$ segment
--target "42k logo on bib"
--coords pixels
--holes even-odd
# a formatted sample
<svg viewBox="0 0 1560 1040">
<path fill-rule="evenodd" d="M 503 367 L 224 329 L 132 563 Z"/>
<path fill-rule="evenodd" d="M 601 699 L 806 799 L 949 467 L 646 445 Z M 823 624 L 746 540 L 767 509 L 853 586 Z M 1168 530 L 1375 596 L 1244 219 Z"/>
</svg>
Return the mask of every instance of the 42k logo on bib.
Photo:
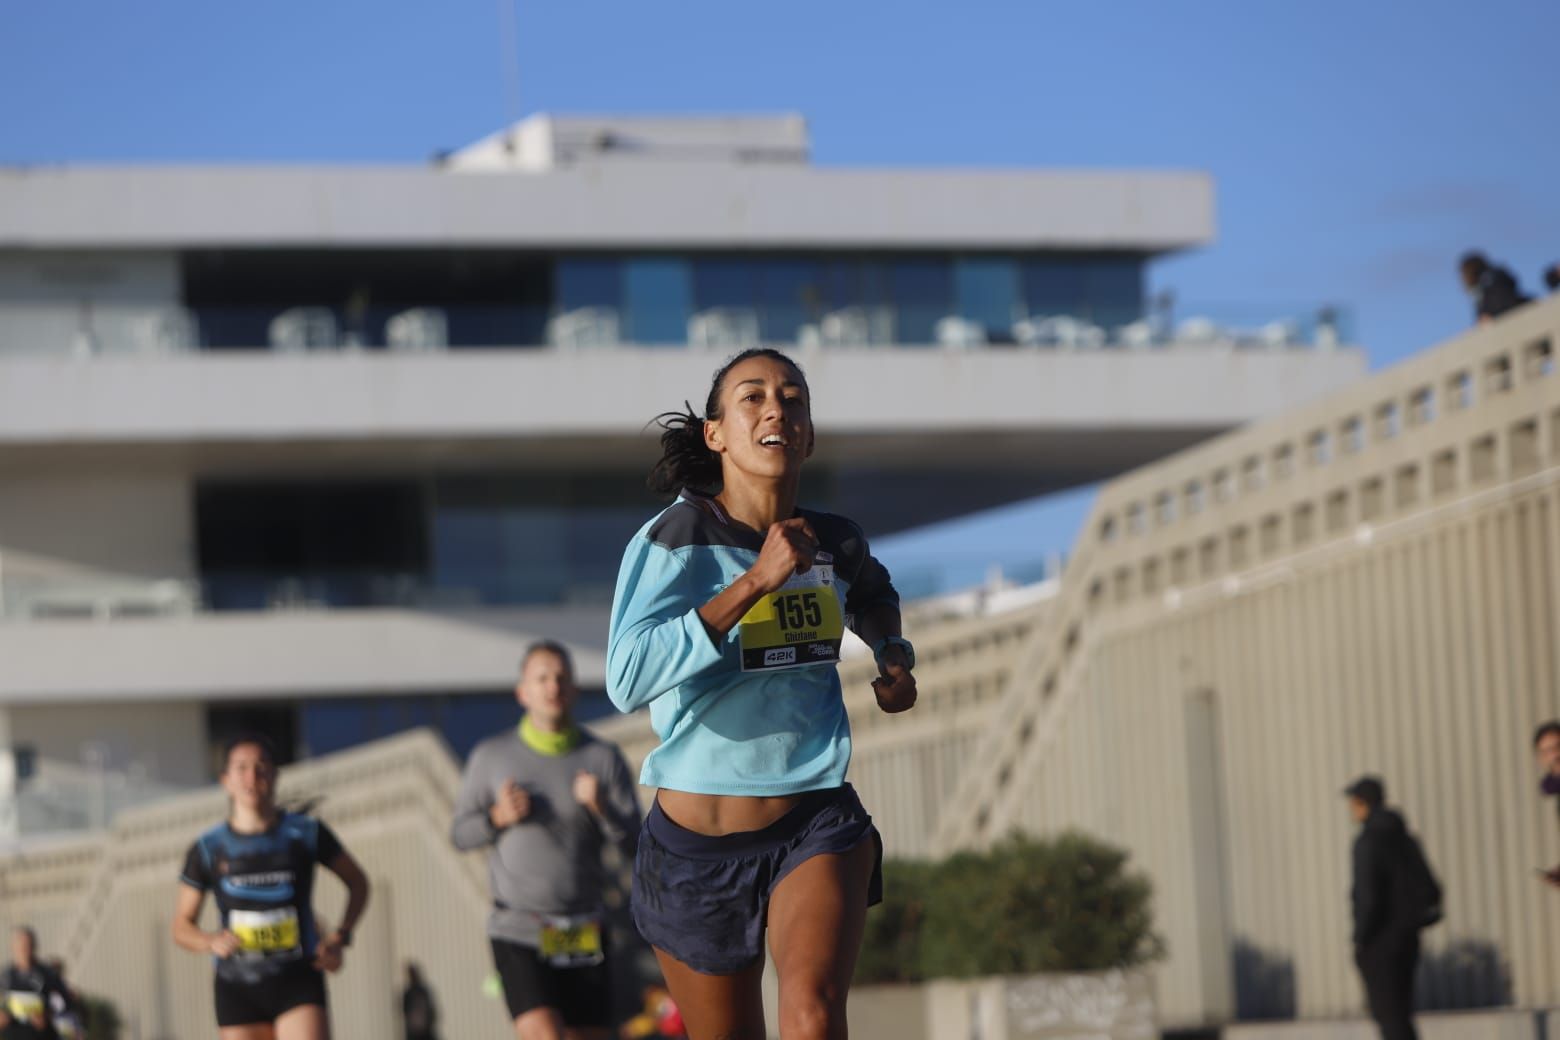
<svg viewBox="0 0 1560 1040">
<path fill-rule="evenodd" d="M 831 563 L 816 563 L 809 571 L 792 577 L 782 588 L 761 598 L 740 621 L 739 643 L 743 672 L 765 671 L 837 662 L 844 629 L 843 618 Z"/>
</svg>

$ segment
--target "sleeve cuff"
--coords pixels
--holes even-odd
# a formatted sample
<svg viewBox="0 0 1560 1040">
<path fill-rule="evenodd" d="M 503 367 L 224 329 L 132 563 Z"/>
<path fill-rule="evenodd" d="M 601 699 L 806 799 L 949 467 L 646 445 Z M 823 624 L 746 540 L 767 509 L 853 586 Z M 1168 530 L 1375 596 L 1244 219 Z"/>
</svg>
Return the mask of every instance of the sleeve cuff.
<svg viewBox="0 0 1560 1040">
<path fill-rule="evenodd" d="M 684 615 L 683 622 L 688 645 L 694 649 L 693 660 L 688 663 L 696 670 L 701 670 L 719 663 L 723 659 L 724 640 L 718 640 L 715 634 L 707 627 L 696 607 Z"/>
</svg>

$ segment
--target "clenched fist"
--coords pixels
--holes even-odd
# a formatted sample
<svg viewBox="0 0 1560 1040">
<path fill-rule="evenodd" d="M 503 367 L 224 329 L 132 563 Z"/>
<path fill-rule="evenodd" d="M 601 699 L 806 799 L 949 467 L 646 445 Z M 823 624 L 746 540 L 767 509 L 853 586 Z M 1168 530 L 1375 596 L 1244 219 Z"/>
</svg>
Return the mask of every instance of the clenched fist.
<svg viewBox="0 0 1560 1040">
<path fill-rule="evenodd" d="M 573 784 L 573 794 L 577 803 L 598 815 L 601 815 L 600 798 L 600 780 L 594 775 L 585 771 L 581 771 L 576 774 Z"/>
<path fill-rule="evenodd" d="M 510 778 L 498 792 L 494 803 L 489 812 L 490 820 L 496 829 L 503 830 L 526 819 L 531 814 L 531 800 L 529 794 Z"/>
</svg>

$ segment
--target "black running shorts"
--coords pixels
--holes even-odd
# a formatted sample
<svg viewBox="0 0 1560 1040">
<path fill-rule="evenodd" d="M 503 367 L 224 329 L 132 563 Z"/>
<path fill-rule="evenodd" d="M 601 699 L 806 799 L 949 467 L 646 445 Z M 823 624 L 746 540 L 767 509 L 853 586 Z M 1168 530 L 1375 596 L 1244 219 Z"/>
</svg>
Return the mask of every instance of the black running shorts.
<svg viewBox="0 0 1560 1040">
<path fill-rule="evenodd" d="M 612 1024 L 609 964 L 610 949 L 606 959 L 597 964 L 578 967 L 559 967 L 545 962 L 536 947 L 492 938 L 490 943 L 511 1019 L 538 1008 L 556 1009 L 567 1027 L 608 1027 Z"/>
<path fill-rule="evenodd" d="M 300 962 L 286 966 L 273 975 L 252 981 L 240 981 L 218 977 L 215 982 L 214 997 L 218 1026 L 222 1027 L 272 1023 L 285 1012 L 304 1005 L 327 1007 L 326 987 L 323 974 L 311 965 Z"/>
</svg>

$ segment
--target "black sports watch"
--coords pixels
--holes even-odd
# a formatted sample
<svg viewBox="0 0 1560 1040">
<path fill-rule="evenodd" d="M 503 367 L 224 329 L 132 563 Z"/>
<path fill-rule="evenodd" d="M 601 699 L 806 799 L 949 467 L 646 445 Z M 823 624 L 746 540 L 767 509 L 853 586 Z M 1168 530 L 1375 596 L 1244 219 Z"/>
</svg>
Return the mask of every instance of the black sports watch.
<svg viewBox="0 0 1560 1040">
<path fill-rule="evenodd" d="M 899 646 L 906 654 L 908 668 L 913 670 L 915 666 L 915 650 L 910 641 L 900 636 L 889 635 L 877 640 L 871 647 L 875 661 L 882 669 L 882 654 L 890 646 Z"/>
</svg>

